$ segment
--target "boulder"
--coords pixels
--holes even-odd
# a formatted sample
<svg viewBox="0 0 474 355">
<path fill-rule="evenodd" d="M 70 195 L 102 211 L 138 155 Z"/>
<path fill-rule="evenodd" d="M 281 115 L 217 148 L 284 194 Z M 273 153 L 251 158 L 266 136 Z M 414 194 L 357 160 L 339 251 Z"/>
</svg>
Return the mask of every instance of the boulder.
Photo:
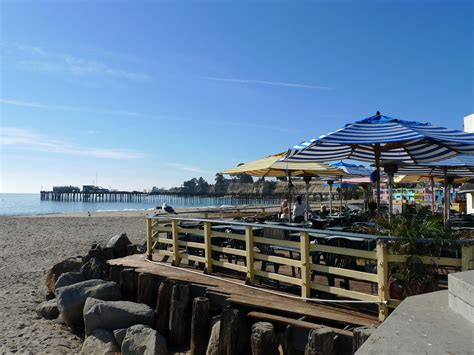
<svg viewBox="0 0 474 355">
<path fill-rule="evenodd" d="M 114 336 L 115 340 L 119 347 L 121 347 L 123 340 L 126 334 L 127 329 L 125 328 L 120 328 L 122 329 L 117 329 L 113 331 Z"/>
<path fill-rule="evenodd" d="M 121 233 L 123 234 L 113 236 L 108 242 L 106 246 L 107 247 L 112 247 L 113 249 L 114 257 L 117 258 L 123 257 L 127 256 L 127 246 L 131 244 L 131 243 L 126 234 L 127 233 Z"/>
<path fill-rule="evenodd" d="M 84 281 L 86 281 L 85 280 L 81 272 L 66 272 L 68 273 L 63 273 L 58 279 L 56 282 L 55 287 L 57 289 L 61 287 L 67 286 Z"/>
<path fill-rule="evenodd" d="M 58 317 L 59 313 L 59 312 L 56 299 L 51 299 L 51 300 L 40 303 L 36 308 L 37 313 L 41 316 L 46 319 L 54 319 Z"/>
<path fill-rule="evenodd" d="M 219 346 L 220 324 L 220 319 L 216 321 L 215 321 L 213 325 L 212 324 L 211 332 L 210 336 L 206 353 L 206 355 L 217 355 L 219 354 L 218 350 Z"/>
<path fill-rule="evenodd" d="M 88 297 L 92 297 L 104 300 L 119 300 L 121 296 L 120 286 L 114 282 L 107 282 L 102 280 L 94 279 L 77 283 L 69 286 L 65 286 L 57 289 L 56 292 L 58 308 L 62 316 L 65 323 L 70 326 L 80 324 L 83 319 L 83 309 L 85 302 Z"/>
<path fill-rule="evenodd" d="M 79 272 L 82 265 L 82 261 L 81 258 L 68 258 L 56 264 L 48 271 L 46 284 L 49 292 L 54 293 L 55 291 L 55 284 L 61 274 L 68 272 Z"/>
<path fill-rule="evenodd" d="M 137 324 L 128 328 L 122 344 L 122 355 L 167 355 L 167 348 L 166 339 L 153 329 L 147 326 L 141 324 Z"/>
<path fill-rule="evenodd" d="M 113 248 L 111 247 L 106 247 L 102 249 L 102 256 L 107 260 L 113 259 L 114 257 Z"/>
<path fill-rule="evenodd" d="M 82 274 L 85 279 L 105 279 L 108 273 L 108 266 L 105 259 L 102 256 L 94 257 L 89 258 L 89 260 L 83 264 L 80 270 Z"/>
<path fill-rule="evenodd" d="M 120 348 L 116 344 L 113 334 L 103 329 L 96 329 L 92 334 L 85 339 L 81 352 L 81 354 L 86 355 L 113 355 L 120 352 Z"/>
<path fill-rule="evenodd" d="M 127 255 L 133 255 L 138 253 L 138 249 L 136 244 L 131 244 L 127 246 Z"/>
<path fill-rule="evenodd" d="M 152 326 L 154 323 L 154 312 L 151 308 L 144 304 L 137 303 L 126 301 L 103 301 L 91 298 L 89 298 L 86 302 L 83 315 L 86 335 L 91 333 L 94 329 L 101 328 L 106 329 L 111 331 L 122 328 L 127 328 L 133 325 L 139 324 Z"/>
</svg>

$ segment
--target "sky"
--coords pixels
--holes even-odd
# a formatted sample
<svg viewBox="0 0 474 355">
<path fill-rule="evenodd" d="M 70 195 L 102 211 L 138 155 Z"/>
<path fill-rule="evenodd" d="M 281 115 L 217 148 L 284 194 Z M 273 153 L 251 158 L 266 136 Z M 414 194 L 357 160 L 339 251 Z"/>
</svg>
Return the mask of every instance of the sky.
<svg viewBox="0 0 474 355">
<path fill-rule="evenodd" d="M 347 123 L 373 115 L 378 110 L 388 116 L 431 123 L 463 130 L 463 117 L 473 112 L 473 45 L 474 1 L 257 1 L 0 1 L 0 192 L 36 192 L 57 185 L 81 185 L 94 183 L 107 188 L 134 190 L 178 186 L 185 180 L 201 176 L 212 183 L 215 173 L 240 163 L 281 152 L 301 142 L 341 128 Z"/>
</svg>

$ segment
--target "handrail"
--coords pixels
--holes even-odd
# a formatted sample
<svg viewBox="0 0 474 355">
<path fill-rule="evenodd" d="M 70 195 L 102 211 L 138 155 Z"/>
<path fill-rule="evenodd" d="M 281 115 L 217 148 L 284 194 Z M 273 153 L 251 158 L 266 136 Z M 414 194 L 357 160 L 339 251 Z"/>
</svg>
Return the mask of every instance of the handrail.
<svg viewBox="0 0 474 355">
<path fill-rule="evenodd" d="M 146 220 L 147 224 L 147 258 L 152 261 L 154 252 L 172 261 L 173 266 L 179 267 L 181 260 L 203 263 L 205 274 L 211 274 L 214 268 L 224 268 L 244 273 L 248 285 L 254 284 L 256 276 L 301 287 L 301 300 L 311 299 L 311 289 L 321 291 L 358 301 L 349 302 L 377 303 L 379 308 L 379 319 L 383 320 L 389 315 L 389 308 L 397 307 L 398 301 L 389 298 L 389 263 L 405 262 L 407 255 L 393 254 L 388 246 L 389 242 L 403 239 L 395 237 L 389 237 L 325 230 L 321 230 L 291 226 L 233 221 L 226 219 L 207 219 L 149 215 Z M 455 267 L 464 270 L 474 269 L 474 245 L 461 244 L 462 248 L 459 258 L 420 256 L 423 263 L 435 263 L 439 266 Z M 360 240 L 377 242 L 373 250 L 363 250 L 354 248 L 310 243 L 310 235 L 315 233 L 323 236 L 347 236 Z M 377 285 L 377 293 L 367 291 L 361 292 L 334 286 L 334 277 L 359 280 Z M 299 232 L 299 241 L 293 241 L 274 239 L 270 236 L 255 234 L 263 228 Z M 359 271 L 343 264 L 363 260 L 377 266 L 374 273 Z M 235 226 L 245 234 L 228 233 L 212 229 L 212 223 L 229 225 L 230 229 Z M 279 272 L 279 266 L 267 271 L 263 264 L 283 265 L 292 268 L 292 276 Z M 268 252 L 263 249 L 256 251 L 253 246 L 273 245 L 274 250 L 287 250 L 289 255 Z M 329 285 L 313 280 L 314 272 L 327 277 Z M 180 222 L 199 222 L 199 228 L 180 227 Z M 217 245 L 213 244 L 213 238 L 223 238 L 225 243 Z M 195 239 L 180 239 L 185 234 Z M 255 265 L 255 261 L 261 262 L 261 270 Z M 299 254 L 299 258 L 292 258 L 292 252 Z M 228 261 L 220 259 L 222 255 L 229 257 Z M 342 260 L 342 265 L 332 260 Z M 319 264 L 322 255 L 324 264 Z M 298 276 L 295 271 L 296 267 L 300 271 Z M 240 241 L 235 245 L 232 240 Z M 235 257 L 235 264 L 230 261 Z M 161 249 L 155 250 L 156 245 Z"/>
<path fill-rule="evenodd" d="M 248 222 L 232 221 L 225 219 L 215 219 L 178 217 L 168 216 L 166 217 L 158 215 L 147 215 L 146 219 L 156 220 L 163 219 L 184 221 L 187 222 L 197 222 L 224 223 L 229 225 L 244 226 L 272 228 L 281 230 L 299 232 L 319 233 L 331 236 L 337 236 L 357 238 L 361 240 L 379 241 L 384 241 L 388 242 L 395 241 L 401 241 L 405 238 L 394 236 L 384 236 L 356 233 L 350 232 L 336 231 L 307 228 L 296 227 L 277 224 L 271 224 Z M 459 240 L 439 240 L 427 238 L 417 238 L 412 240 L 421 243 L 438 243 L 447 244 L 451 243 L 461 245 L 474 245 L 474 238 Z"/>
</svg>

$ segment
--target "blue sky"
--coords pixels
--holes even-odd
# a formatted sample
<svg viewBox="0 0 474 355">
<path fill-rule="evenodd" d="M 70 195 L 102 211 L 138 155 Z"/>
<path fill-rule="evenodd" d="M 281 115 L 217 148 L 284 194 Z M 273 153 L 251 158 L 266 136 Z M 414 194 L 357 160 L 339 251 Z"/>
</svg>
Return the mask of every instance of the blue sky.
<svg viewBox="0 0 474 355">
<path fill-rule="evenodd" d="M 171 187 L 195 176 L 212 181 L 216 172 L 248 160 L 283 151 L 300 142 L 340 128 L 346 123 L 373 115 L 377 109 L 387 115 L 462 129 L 462 118 L 473 112 L 473 1 L 381 1 L 219 1 L 0 1 L 0 27 L 1 75 L 0 79 L 1 159 L 1 192 L 33 192 L 56 185 L 92 183 L 98 173 L 98 185 L 122 189 L 145 189 L 154 186 Z"/>
</svg>

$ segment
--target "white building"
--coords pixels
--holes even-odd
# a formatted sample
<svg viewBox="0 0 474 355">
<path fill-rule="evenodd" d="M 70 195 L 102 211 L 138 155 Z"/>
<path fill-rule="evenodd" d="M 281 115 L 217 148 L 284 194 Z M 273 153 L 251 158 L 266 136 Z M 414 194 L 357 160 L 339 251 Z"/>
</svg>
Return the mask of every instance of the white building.
<svg viewBox="0 0 474 355">
<path fill-rule="evenodd" d="M 474 133 L 474 113 L 469 115 L 464 118 L 464 131 Z M 466 193 L 466 211 L 469 215 L 474 213 L 474 193 L 470 192 L 472 193 Z"/>
</svg>

